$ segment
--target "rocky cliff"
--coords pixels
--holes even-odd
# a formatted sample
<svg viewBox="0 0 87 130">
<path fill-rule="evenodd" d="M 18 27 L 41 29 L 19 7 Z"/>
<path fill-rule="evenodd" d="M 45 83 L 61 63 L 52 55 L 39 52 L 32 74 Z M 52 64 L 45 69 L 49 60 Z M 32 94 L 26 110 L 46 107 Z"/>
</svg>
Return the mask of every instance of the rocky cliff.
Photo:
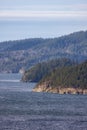
<svg viewBox="0 0 87 130">
<path fill-rule="evenodd" d="M 70 87 L 62 88 L 60 87 L 62 86 L 54 87 L 49 86 L 48 88 L 48 84 L 47 86 L 45 82 L 43 85 L 39 85 L 39 86 L 34 88 L 33 91 L 34 92 L 48 92 L 52 93 L 65 94 L 87 94 L 87 89 L 75 88 Z"/>
</svg>

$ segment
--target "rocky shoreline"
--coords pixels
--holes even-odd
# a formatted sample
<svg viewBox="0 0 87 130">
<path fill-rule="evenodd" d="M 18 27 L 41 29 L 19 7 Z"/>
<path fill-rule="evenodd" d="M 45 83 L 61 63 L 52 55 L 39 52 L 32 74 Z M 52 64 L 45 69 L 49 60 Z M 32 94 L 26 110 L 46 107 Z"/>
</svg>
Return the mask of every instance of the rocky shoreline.
<svg viewBox="0 0 87 130">
<path fill-rule="evenodd" d="M 41 85 L 39 85 L 34 88 L 33 91 L 34 92 L 48 92 L 52 93 L 65 94 L 87 94 L 87 89 L 83 89 L 71 87 L 64 87 L 66 88 L 56 87 L 48 86 L 45 84 Z"/>
</svg>

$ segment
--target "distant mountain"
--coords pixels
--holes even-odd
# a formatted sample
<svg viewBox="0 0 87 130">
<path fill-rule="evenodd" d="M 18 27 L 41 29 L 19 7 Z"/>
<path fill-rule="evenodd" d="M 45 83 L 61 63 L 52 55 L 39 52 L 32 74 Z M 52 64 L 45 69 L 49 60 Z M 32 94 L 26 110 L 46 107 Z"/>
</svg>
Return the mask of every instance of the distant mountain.
<svg viewBox="0 0 87 130">
<path fill-rule="evenodd" d="M 34 82 L 38 82 L 44 77 L 55 69 L 58 68 L 67 66 L 71 66 L 75 64 L 75 63 L 68 59 L 64 58 L 62 59 L 57 59 L 46 62 L 39 63 L 35 65 L 35 66 L 31 68 L 27 71 L 25 72 L 22 78 L 22 81 L 27 82 L 31 82 L 29 81 Z"/>
<path fill-rule="evenodd" d="M 34 65 L 41 62 L 53 59 L 66 57 L 67 58 L 73 59 L 79 62 L 84 60 L 87 59 L 87 31 L 82 31 L 74 33 L 73 33 L 69 35 L 60 37 L 58 38 L 47 39 L 37 38 L 28 39 L 12 41 L 1 42 L 0 45 L 0 72 L 19 72 L 19 71 L 21 68 L 28 69 Z"/>
<path fill-rule="evenodd" d="M 49 74 L 44 77 L 37 85 L 34 89 L 34 91 L 39 92 L 49 92 L 64 93 L 74 93 L 72 94 L 79 93 L 86 93 L 87 95 L 87 61 L 85 61 L 85 62 L 78 65 L 65 67 L 58 68 L 55 70 L 54 70 Z"/>
</svg>

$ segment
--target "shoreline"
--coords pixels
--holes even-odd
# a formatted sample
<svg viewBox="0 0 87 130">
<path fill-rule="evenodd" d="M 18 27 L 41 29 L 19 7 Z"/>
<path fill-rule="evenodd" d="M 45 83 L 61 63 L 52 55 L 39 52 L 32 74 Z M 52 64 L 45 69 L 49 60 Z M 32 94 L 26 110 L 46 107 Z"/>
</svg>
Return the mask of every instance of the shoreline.
<svg viewBox="0 0 87 130">
<path fill-rule="evenodd" d="M 33 92 L 47 92 L 52 93 L 65 94 L 87 94 L 87 89 L 76 88 L 70 87 L 65 88 L 55 87 L 48 87 L 44 85 L 38 85 L 37 87 L 33 88 Z"/>
</svg>

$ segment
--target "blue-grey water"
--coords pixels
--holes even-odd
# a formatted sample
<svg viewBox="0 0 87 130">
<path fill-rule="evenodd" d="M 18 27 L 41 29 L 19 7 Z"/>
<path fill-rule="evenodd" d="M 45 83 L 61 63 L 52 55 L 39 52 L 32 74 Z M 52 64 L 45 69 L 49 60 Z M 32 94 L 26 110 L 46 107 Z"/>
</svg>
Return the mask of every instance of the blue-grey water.
<svg viewBox="0 0 87 130">
<path fill-rule="evenodd" d="M 32 92 L 32 89 L 35 85 L 35 83 L 24 83 L 20 82 L 21 76 L 20 74 L 0 74 L 0 130 L 87 130 L 87 95 L 64 95 L 45 93 L 38 93 Z"/>
</svg>

